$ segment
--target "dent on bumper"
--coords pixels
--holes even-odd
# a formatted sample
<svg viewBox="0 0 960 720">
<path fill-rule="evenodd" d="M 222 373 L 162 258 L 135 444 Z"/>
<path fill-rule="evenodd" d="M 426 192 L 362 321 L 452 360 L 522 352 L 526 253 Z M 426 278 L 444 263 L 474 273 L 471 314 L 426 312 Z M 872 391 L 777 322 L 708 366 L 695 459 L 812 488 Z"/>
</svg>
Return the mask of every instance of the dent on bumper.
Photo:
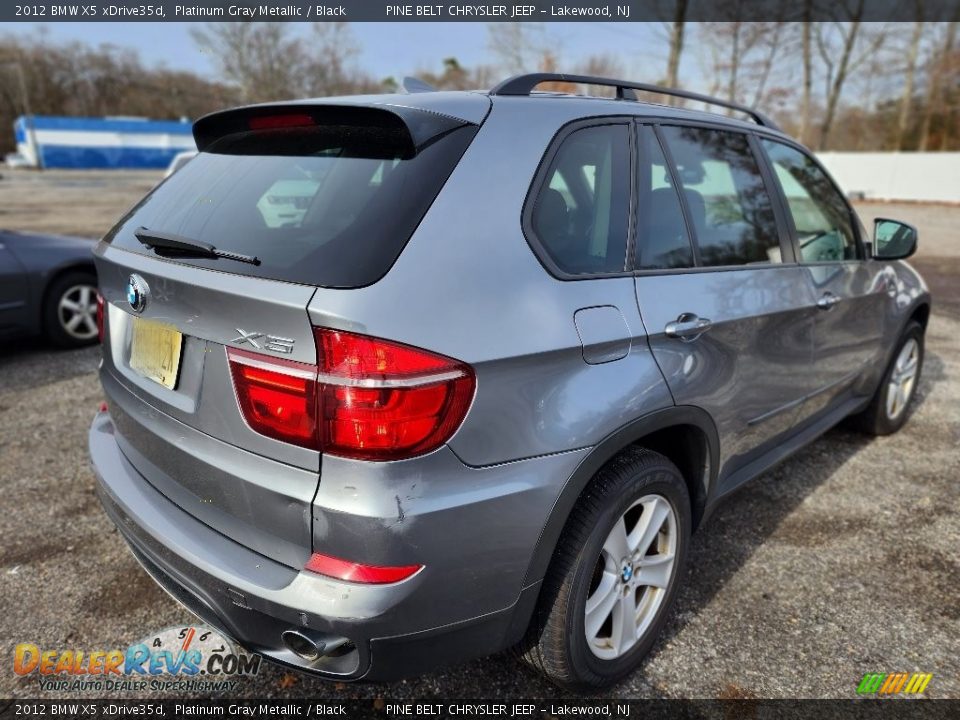
<svg viewBox="0 0 960 720">
<path fill-rule="evenodd" d="M 90 429 L 89 446 L 102 503 L 145 569 L 178 601 L 204 620 L 250 649 L 280 663 L 340 679 L 388 679 L 421 672 L 435 666 L 494 652 L 518 640 L 536 601 L 539 582 L 525 588 L 504 579 L 496 566 L 472 570 L 473 579 L 503 586 L 510 602 L 493 606 L 477 603 L 473 584 L 447 590 L 442 600 L 461 597 L 459 617 L 451 622 L 449 612 L 439 612 L 435 588 L 444 587 L 444 568 L 426 559 L 427 570 L 401 583 L 379 586 L 367 586 L 333 580 L 277 563 L 223 536 L 181 510 L 142 478 L 119 450 L 108 413 L 99 414 Z M 308 628 L 320 634 L 349 638 L 355 649 L 336 657 L 307 662 L 285 649 L 280 634 L 290 628 Z M 433 546 L 445 547 L 443 534 L 430 534 L 428 518 L 443 520 L 434 529 L 446 532 L 457 519 L 456 504 L 445 508 L 434 507 L 425 513 L 416 538 L 434 536 Z M 374 518 L 353 516 L 358 524 L 351 525 L 343 508 L 314 510 L 329 524 L 327 539 L 337 534 L 331 531 L 338 526 L 353 538 Z M 471 547 L 461 548 L 462 561 L 470 564 Z M 388 543 L 391 532 L 379 531 Z M 534 542 L 540 531 L 531 527 Z"/>
</svg>

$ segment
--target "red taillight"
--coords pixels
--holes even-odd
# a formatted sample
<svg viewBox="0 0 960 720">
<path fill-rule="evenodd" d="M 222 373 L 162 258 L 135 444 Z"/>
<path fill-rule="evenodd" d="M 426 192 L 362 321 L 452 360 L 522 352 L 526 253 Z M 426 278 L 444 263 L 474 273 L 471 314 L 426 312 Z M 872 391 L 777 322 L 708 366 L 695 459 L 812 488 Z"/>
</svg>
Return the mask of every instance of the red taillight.
<svg viewBox="0 0 960 720">
<path fill-rule="evenodd" d="M 424 566 L 420 565 L 396 566 L 389 567 L 365 565 L 336 558 L 318 553 L 314 553 L 306 564 L 305 569 L 323 575 L 346 581 L 369 584 L 380 584 L 398 582 L 414 575 Z"/>
<path fill-rule="evenodd" d="M 248 125 L 251 130 L 274 129 L 296 127 L 312 126 L 316 124 L 314 120 L 311 116 L 304 113 L 297 114 L 285 114 L 254 117 L 250 118 Z"/>
<path fill-rule="evenodd" d="M 102 343 L 104 339 L 104 312 L 105 314 L 104 299 L 99 290 L 96 295 L 97 306 L 96 313 L 96 319 L 99 342 Z"/>
<path fill-rule="evenodd" d="M 228 356 L 238 402 L 245 418 L 253 429 L 267 436 L 301 446 L 315 448 L 317 435 L 317 406 L 316 367 L 307 364 L 277 359 L 228 347 Z"/>
<path fill-rule="evenodd" d="M 320 370 L 320 440 L 324 452 L 351 458 L 373 460 L 396 460 L 430 452 L 449 439 L 464 419 L 473 396 L 475 380 L 471 367 L 455 360 L 401 344 L 342 331 L 318 328 L 315 332 Z"/>
<path fill-rule="evenodd" d="M 464 420 L 473 396 L 476 381 L 471 367 L 460 362 L 410 346 L 348 332 L 319 328 L 315 329 L 318 359 L 318 367 L 229 348 L 228 355 L 240 408 L 251 428 L 265 435 L 342 457 L 381 461 L 403 459 L 430 452 L 448 440 Z"/>
</svg>

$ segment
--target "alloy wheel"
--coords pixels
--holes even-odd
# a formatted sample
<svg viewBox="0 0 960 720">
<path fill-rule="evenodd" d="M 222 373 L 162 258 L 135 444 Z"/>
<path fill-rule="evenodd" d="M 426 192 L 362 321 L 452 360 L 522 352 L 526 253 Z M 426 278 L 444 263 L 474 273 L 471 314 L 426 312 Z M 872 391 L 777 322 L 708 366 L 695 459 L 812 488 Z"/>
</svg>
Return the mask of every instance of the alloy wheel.
<svg viewBox="0 0 960 720">
<path fill-rule="evenodd" d="M 69 287 L 62 295 L 58 303 L 58 320 L 64 331 L 71 337 L 77 340 L 86 341 L 95 338 L 98 333 L 96 317 L 97 309 L 96 288 L 90 285 L 80 284 Z"/>
<path fill-rule="evenodd" d="M 612 660 L 623 656 L 636 644 L 653 621 L 664 600 L 673 572 L 676 557 L 678 525 L 675 510 L 666 498 L 654 494 L 641 497 L 618 519 L 608 535 L 594 569 L 585 609 L 585 633 L 589 648 L 597 658 Z"/>
<path fill-rule="evenodd" d="M 905 342 L 898 355 L 888 382 L 886 397 L 886 409 L 887 417 L 891 420 L 897 419 L 905 410 L 914 392 L 918 370 L 920 351 L 919 343 L 912 337 Z"/>
</svg>

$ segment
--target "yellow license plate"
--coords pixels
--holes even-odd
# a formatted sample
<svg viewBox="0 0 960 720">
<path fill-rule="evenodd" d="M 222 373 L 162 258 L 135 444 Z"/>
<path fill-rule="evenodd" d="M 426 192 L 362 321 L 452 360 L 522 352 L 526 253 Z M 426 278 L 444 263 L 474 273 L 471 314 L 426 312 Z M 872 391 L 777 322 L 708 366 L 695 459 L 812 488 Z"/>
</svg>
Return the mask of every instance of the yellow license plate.
<svg viewBox="0 0 960 720">
<path fill-rule="evenodd" d="M 130 367 L 142 375 L 170 389 L 176 387 L 182 347 L 182 335 L 175 327 L 133 316 Z"/>
</svg>

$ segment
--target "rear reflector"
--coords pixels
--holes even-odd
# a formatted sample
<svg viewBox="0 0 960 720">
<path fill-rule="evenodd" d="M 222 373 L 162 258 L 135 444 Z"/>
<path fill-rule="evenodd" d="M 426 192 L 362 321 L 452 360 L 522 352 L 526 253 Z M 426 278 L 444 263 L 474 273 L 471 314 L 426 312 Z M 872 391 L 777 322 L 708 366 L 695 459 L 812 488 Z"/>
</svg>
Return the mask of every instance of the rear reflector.
<svg viewBox="0 0 960 720">
<path fill-rule="evenodd" d="M 404 459 L 431 452 L 447 441 L 460 426 L 472 402 L 476 381 L 471 367 L 456 360 L 402 344 L 353 333 L 315 327 L 318 367 L 231 348 L 227 350 L 239 405 L 248 424 L 259 434 L 346 458 L 382 461 Z"/>
<path fill-rule="evenodd" d="M 368 584 L 381 584 L 397 582 L 412 576 L 422 569 L 422 565 L 394 566 L 390 567 L 366 565 L 336 558 L 318 553 L 314 553 L 306 564 L 305 569 L 315 573 L 346 581 Z"/>
</svg>

